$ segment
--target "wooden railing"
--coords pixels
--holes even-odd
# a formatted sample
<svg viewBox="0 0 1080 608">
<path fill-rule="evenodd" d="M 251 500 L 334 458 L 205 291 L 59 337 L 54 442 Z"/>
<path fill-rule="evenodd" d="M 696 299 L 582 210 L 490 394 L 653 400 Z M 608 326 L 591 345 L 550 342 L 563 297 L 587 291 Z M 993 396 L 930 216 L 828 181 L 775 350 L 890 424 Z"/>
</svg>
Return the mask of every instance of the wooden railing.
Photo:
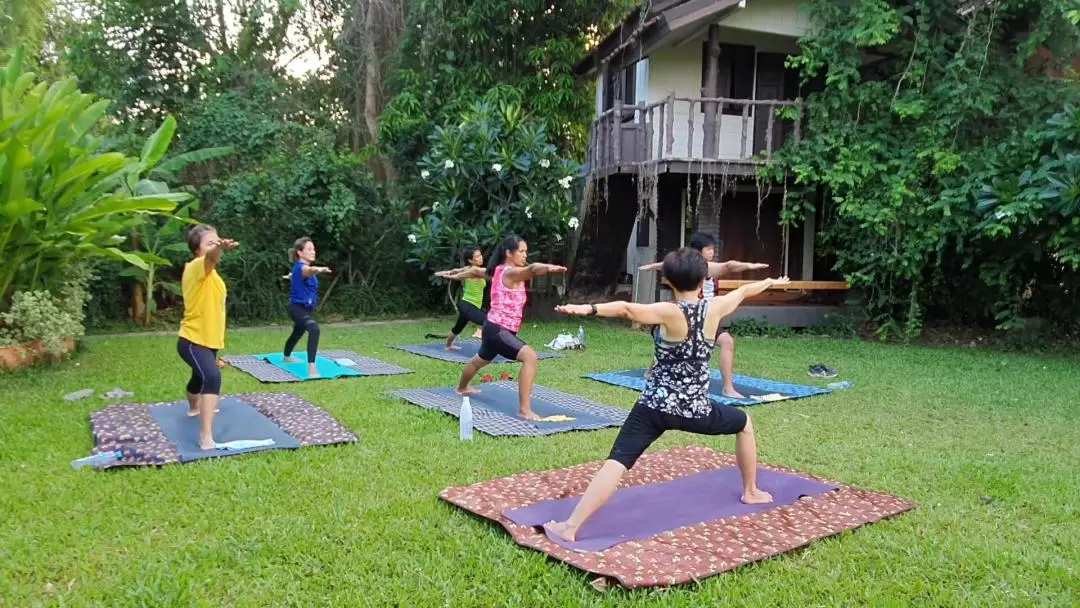
<svg viewBox="0 0 1080 608">
<path fill-rule="evenodd" d="M 612 170 L 655 161 L 705 161 L 710 160 L 743 163 L 768 162 L 790 137 L 800 142 L 803 110 L 803 100 L 754 100 L 719 98 L 681 98 L 671 94 L 664 100 L 648 104 L 623 105 L 617 100 L 614 107 L 602 113 L 591 125 L 588 160 L 591 171 Z M 781 108 L 795 108 L 796 119 L 782 118 L 776 114 Z"/>
</svg>

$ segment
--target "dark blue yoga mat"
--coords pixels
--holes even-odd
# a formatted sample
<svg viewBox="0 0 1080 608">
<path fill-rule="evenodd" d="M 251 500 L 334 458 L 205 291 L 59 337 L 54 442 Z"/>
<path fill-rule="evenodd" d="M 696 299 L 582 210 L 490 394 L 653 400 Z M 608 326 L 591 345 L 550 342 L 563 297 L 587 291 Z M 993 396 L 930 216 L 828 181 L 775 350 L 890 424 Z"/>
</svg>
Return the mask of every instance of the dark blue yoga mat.
<svg viewBox="0 0 1080 608">
<path fill-rule="evenodd" d="M 602 551 L 624 542 L 647 539 L 659 534 L 687 526 L 764 511 L 780 506 L 793 504 L 802 497 L 822 494 L 838 487 L 793 475 L 758 468 L 757 481 L 758 488 L 773 495 L 773 503 L 748 505 L 741 502 L 742 477 L 735 466 L 695 474 L 664 483 L 644 485 L 621 489 L 584 524 L 578 532 L 576 542 L 571 543 L 547 533 L 549 540 L 569 549 L 581 552 Z M 523 508 L 504 511 L 503 515 L 518 525 L 539 526 L 551 521 L 565 521 L 581 498 L 572 498 L 545 501 Z"/>
<path fill-rule="evenodd" d="M 186 401 L 167 405 L 148 407 L 149 411 L 169 441 L 175 444 L 181 463 L 199 459 L 232 455 L 246 452 L 301 447 L 299 442 L 254 408 L 239 399 L 225 398 L 219 402 L 220 412 L 214 416 L 213 431 L 215 440 L 220 443 L 242 440 L 255 440 L 274 439 L 274 445 L 254 447 L 241 450 L 202 450 L 199 446 L 200 418 L 188 416 L 189 407 Z"/>
<path fill-rule="evenodd" d="M 723 382 L 721 371 L 714 369 L 711 371 L 710 398 L 716 403 L 722 405 L 738 405 L 747 406 L 770 402 L 754 399 L 754 396 L 777 394 L 783 395 L 783 400 L 797 399 L 830 393 L 830 389 L 775 381 L 735 374 L 732 379 L 735 389 L 746 397 L 745 399 L 734 399 L 722 395 Z M 598 381 L 642 392 L 646 383 L 644 376 L 646 368 L 591 374 L 584 377 Z"/>
<path fill-rule="evenodd" d="M 394 348 L 418 355 L 432 358 L 444 361 L 463 364 L 467 363 L 479 353 L 480 341 L 468 340 L 459 340 L 454 343 L 460 350 L 447 350 L 444 342 L 398 346 Z M 537 351 L 538 359 L 563 358 L 561 354 Z M 502 364 L 515 362 L 500 356 L 496 356 L 492 363 Z"/>
<path fill-rule="evenodd" d="M 571 417 L 573 421 L 553 422 L 529 422 L 539 427 L 552 430 L 576 430 L 584 426 L 598 425 L 607 426 L 611 424 L 610 419 L 562 406 L 543 399 L 534 394 L 531 400 L 531 407 L 536 414 L 541 417 L 560 415 Z M 474 410 L 481 408 L 513 418 L 519 419 L 519 391 L 488 383 L 475 386 L 482 392 L 478 395 L 470 395 L 470 402 Z M 463 398 L 452 388 L 441 388 L 439 389 L 430 389 L 430 392 L 454 398 L 459 401 Z"/>
</svg>

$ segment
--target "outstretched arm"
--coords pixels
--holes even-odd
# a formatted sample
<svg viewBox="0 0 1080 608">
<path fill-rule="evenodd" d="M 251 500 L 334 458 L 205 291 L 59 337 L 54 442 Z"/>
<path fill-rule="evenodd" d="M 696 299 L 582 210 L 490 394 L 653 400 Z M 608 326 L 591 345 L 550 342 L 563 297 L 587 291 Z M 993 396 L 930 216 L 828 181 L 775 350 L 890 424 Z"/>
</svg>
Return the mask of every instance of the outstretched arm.
<svg viewBox="0 0 1080 608">
<path fill-rule="evenodd" d="M 759 294 L 772 287 L 784 285 L 790 283 L 790 279 L 785 277 L 767 279 L 744 285 L 728 293 L 713 299 L 709 305 L 708 315 L 718 321 L 734 312 L 745 299 Z"/>
<path fill-rule="evenodd" d="M 769 264 L 759 263 L 748 263 L 734 260 L 720 263 L 710 262 L 708 274 L 710 278 L 714 278 L 728 274 L 734 274 L 752 270 L 768 268 Z"/>
<path fill-rule="evenodd" d="M 332 271 L 328 267 L 305 265 L 302 270 L 302 274 L 303 278 L 308 278 L 311 276 L 319 274 L 328 274 Z"/>
<path fill-rule="evenodd" d="M 208 276 L 216 267 L 219 264 L 221 256 L 224 250 L 230 250 L 238 247 L 239 243 L 231 239 L 219 239 L 212 242 L 209 246 L 204 256 L 204 268 Z"/>
<path fill-rule="evenodd" d="M 535 263 L 522 267 L 508 267 L 504 272 L 503 276 L 511 282 L 524 282 L 538 276 L 542 276 L 551 273 L 557 273 L 566 272 L 567 268 L 563 266 L 543 263 Z"/>
<path fill-rule="evenodd" d="M 639 271 L 657 271 L 661 270 L 663 266 L 663 262 L 656 262 L 654 263 L 646 264 L 639 267 Z"/>
<path fill-rule="evenodd" d="M 650 304 L 644 304 L 622 301 L 615 301 L 599 304 L 572 304 L 556 306 L 555 311 L 572 316 L 596 316 L 614 318 L 624 318 L 640 324 L 651 325 L 666 325 L 674 319 L 683 319 L 682 313 L 677 307 L 668 302 L 662 302 Z"/>
<path fill-rule="evenodd" d="M 470 266 L 459 269 L 436 272 L 434 276 L 451 280 L 479 279 L 483 279 L 487 277 L 487 272 L 485 267 L 477 266 Z"/>
</svg>

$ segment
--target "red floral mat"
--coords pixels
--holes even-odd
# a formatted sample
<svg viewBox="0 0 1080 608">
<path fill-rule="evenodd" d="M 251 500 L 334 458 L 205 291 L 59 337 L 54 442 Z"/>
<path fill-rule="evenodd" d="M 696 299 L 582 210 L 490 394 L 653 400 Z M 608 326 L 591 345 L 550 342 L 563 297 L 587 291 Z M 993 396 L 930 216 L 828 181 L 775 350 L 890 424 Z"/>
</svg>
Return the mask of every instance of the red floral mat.
<svg viewBox="0 0 1080 608">
<path fill-rule="evenodd" d="M 612 579 L 629 588 L 677 585 L 695 581 L 802 547 L 815 541 L 914 509 L 914 503 L 892 495 L 860 489 L 798 471 L 762 464 L 763 468 L 839 485 L 839 489 L 755 514 L 730 517 L 666 532 L 640 542 L 626 542 L 601 552 L 582 553 L 569 550 L 549 541 L 541 529 L 517 525 L 500 515 L 504 510 L 524 507 L 545 500 L 581 496 L 602 462 L 595 462 L 543 472 L 527 472 L 471 485 L 445 489 L 440 495 L 443 500 L 502 525 L 521 546 L 530 547 L 587 572 Z M 708 470 L 735 466 L 734 455 L 700 447 L 683 447 L 643 456 L 624 478 L 622 487 L 661 483 Z"/>
</svg>

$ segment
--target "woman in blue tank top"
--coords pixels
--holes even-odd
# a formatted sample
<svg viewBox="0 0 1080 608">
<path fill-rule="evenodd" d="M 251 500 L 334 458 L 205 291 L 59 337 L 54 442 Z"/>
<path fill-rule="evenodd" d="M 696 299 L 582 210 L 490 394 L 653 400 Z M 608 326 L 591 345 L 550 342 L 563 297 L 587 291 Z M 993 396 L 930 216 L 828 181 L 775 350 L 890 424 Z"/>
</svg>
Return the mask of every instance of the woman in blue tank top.
<svg viewBox="0 0 1080 608">
<path fill-rule="evenodd" d="M 292 352 L 302 335 L 307 332 L 308 336 L 307 349 L 307 358 L 309 370 L 309 377 L 317 377 L 316 359 L 320 334 L 319 326 L 312 316 L 318 300 L 318 275 L 332 272 L 328 267 L 313 266 L 317 252 L 313 242 L 308 236 L 297 239 L 289 252 L 289 260 L 293 264 L 290 276 L 290 295 L 287 311 L 294 324 L 293 330 L 285 344 L 283 352 L 286 362 L 299 362 L 299 359 L 292 357 Z"/>
</svg>

